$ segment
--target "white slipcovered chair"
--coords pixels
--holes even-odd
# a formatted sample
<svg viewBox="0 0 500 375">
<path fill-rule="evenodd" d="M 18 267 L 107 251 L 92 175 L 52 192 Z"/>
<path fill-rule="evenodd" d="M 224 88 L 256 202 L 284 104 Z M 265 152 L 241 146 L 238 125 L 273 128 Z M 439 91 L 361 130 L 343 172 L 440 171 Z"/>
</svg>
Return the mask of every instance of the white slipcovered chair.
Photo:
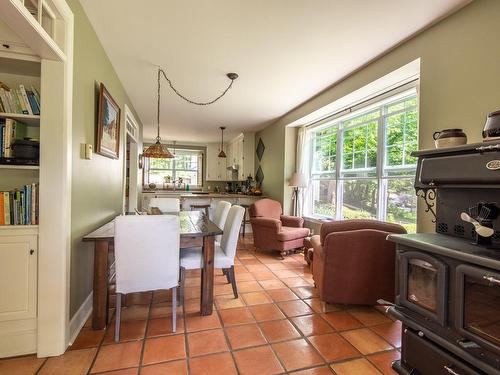
<svg viewBox="0 0 500 375">
<path fill-rule="evenodd" d="M 131 215 L 131 216 L 118 216 L 115 221 L 115 243 L 116 295 L 116 312 L 115 341 L 119 342 L 121 313 L 121 295 L 123 294 L 172 288 L 172 330 L 176 332 L 176 299 L 179 274 L 180 225 L 178 215 L 157 215 L 153 216 Z"/>
<path fill-rule="evenodd" d="M 216 206 L 215 209 L 213 221 L 219 228 L 223 229 L 230 209 L 232 204 L 226 201 L 219 201 Z M 216 243 L 220 243 L 222 235 L 218 235 L 215 239 Z"/>
<path fill-rule="evenodd" d="M 149 208 L 155 207 L 159 208 L 162 212 L 166 213 L 170 212 L 174 213 L 180 211 L 180 202 L 178 198 L 152 198 L 149 202 Z"/>
<path fill-rule="evenodd" d="M 220 244 L 215 244 L 214 268 L 222 268 L 226 275 L 228 282 L 232 284 L 233 293 L 236 299 L 238 296 L 236 282 L 234 271 L 234 260 L 236 252 L 240 229 L 245 211 L 243 207 L 234 204 L 229 210 L 224 227 Z M 182 301 L 184 297 L 184 290 L 185 270 L 195 269 L 199 269 L 203 267 L 203 260 L 202 253 L 199 248 L 192 248 L 190 249 L 184 249 L 180 254 L 180 267 L 181 295 Z"/>
</svg>

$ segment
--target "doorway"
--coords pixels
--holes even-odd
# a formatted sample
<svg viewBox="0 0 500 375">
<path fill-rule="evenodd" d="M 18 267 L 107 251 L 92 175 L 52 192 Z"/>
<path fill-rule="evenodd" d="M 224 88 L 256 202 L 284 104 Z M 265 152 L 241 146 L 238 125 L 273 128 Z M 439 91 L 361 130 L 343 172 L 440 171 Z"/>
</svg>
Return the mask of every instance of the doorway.
<svg viewBox="0 0 500 375">
<path fill-rule="evenodd" d="M 139 127 L 128 106 L 125 104 L 125 124 L 124 151 L 124 177 L 123 200 L 123 213 L 129 212 L 133 212 L 138 208 L 139 188 L 139 140 Z"/>
</svg>

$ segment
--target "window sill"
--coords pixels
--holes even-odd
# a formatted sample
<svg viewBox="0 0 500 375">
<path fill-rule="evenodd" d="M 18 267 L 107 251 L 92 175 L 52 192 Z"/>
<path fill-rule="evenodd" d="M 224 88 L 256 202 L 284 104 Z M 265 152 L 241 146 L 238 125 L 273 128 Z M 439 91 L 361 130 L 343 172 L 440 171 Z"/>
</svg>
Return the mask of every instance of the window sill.
<svg viewBox="0 0 500 375">
<path fill-rule="evenodd" d="M 336 220 L 332 217 L 320 216 L 303 216 L 303 219 L 309 222 L 320 224 L 327 222 L 334 221 Z"/>
</svg>

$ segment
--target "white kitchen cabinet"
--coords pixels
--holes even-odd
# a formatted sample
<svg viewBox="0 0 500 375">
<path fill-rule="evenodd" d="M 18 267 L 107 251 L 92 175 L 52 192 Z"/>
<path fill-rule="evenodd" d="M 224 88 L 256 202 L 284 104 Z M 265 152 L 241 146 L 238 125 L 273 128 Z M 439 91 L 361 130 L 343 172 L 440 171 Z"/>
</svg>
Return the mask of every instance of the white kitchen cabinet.
<svg viewBox="0 0 500 375">
<path fill-rule="evenodd" d="M 244 181 L 250 175 L 254 176 L 255 133 L 249 132 L 244 132 L 229 142 L 227 147 L 228 151 L 227 153 L 228 157 L 228 165 L 238 165 L 237 181 Z M 234 180 L 233 172 L 229 171 L 227 173 L 228 180 Z"/>
<path fill-rule="evenodd" d="M 219 158 L 218 155 L 220 151 L 220 144 L 207 144 L 206 161 L 206 181 L 226 181 L 226 158 Z M 227 148 L 225 151 L 227 155 Z"/>
<path fill-rule="evenodd" d="M 245 180 L 250 175 L 255 178 L 255 133 L 251 132 L 246 132 L 242 135 L 244 135 L 242 145 L 242 165 L 239 170 L 239 180 Z"/>
</svg>

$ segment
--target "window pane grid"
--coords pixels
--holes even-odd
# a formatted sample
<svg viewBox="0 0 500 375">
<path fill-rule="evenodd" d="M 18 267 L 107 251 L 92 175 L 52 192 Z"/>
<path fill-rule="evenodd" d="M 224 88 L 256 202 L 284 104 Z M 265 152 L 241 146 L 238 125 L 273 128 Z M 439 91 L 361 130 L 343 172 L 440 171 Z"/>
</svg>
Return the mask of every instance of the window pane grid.
<svg viewBox="0 0 500 375">
<path fill-rule="evenodd" d="M 312 211 L 315 215 L 333 217 L 339 219 L 368 218 L 386 220 L 404 225 L 410 232 L 416 230 L 416 200 L 413 188 L 413 183 L 416 167 L 416 159 L 409 154 L 418 149 L 418 116 L 417 95 L 412 94 L 363 113 L 331 123 L 329 127 L 313 132 L 312 163 Z"/>
<path fill-rule="evenodd" d="M 201 177 L 201 167 L 202 159 L 200 156 L 200 151 L 178 150 L 176 152 L 170 150 L 176 157 L 172 159 L 149 158 L 145 164 L 144 175 L 145 173 L 145 184 L 154 183 L 157 185 L 168 183 L 178 182 L 181 177 L 184 183 L 194 186 L 201 186 L 202 182 Z"/>
</svg>

